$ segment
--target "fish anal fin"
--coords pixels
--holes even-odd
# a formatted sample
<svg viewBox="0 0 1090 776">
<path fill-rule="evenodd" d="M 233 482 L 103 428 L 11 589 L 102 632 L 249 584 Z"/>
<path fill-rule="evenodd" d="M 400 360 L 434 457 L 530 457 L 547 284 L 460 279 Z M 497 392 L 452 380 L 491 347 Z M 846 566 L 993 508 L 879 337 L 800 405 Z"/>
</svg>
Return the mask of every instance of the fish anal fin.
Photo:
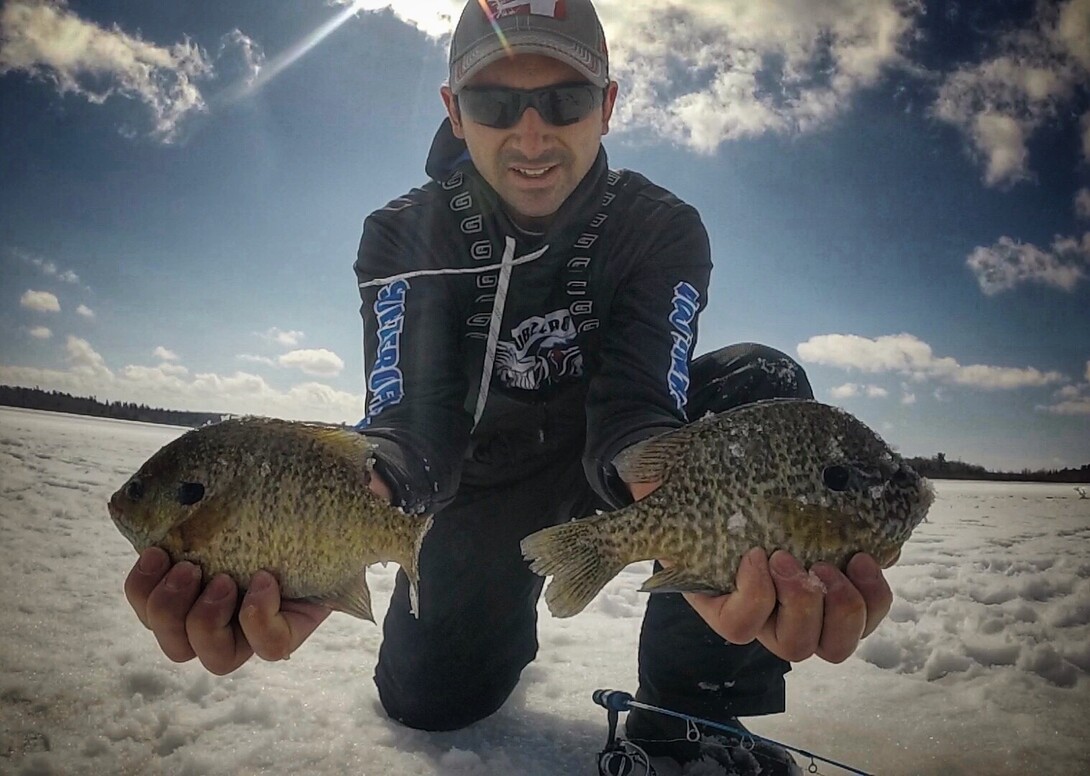
<svg viewBox="0 0 1090 776">
<path fill-rule="evenodd" d="M 335 611 L 339 611 L 364 620 L 375 622 L 371 606 L 371 598 L 365 575 L 366 571 L 363 567 L 358 574 L 354 575 L 329 596 L 312 596 L 304 600 L 324 605 Z"/>
<path fill-rule="evenodd" d="M 702 579 L 689 570 L 682 567 L 671 567 L 657 572 L 647 579 L 640 588 L 640 592 L 655 593 L 674 593 L 693 592 L 717 595 L 728 593 L 733 591 L 713 588 L 706 579 Z"/>
</svg>

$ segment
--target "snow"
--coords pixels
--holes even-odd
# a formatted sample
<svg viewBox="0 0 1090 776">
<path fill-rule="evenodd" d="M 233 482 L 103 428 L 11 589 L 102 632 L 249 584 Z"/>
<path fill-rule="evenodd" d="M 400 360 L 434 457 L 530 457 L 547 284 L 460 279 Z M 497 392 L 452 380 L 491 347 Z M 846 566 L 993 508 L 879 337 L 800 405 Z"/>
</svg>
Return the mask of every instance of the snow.
<svg viewBox="0 0 1090 776">
<path fill-rule="evenodd" d="M 460 732 L 430 734 L 403 728 L 382 715 L 371 677 L 381 629 L 335 613 L 287 663 L 252 662 L 228 677 L 211 677 L 195 662 L 177 665 L 164 658 L 126 604 L 121 587 L 135 554 L 108 519 L 105 500 L 147 456 L 183 431 L 178 428 L 0 408 L 0 618 L 0 774 L 447 774 L 465 776 L 518 773 L 536 776 L 591 773 L 605 737 L 605 713 L 589 699 L 595 688 L 636 689 L 636 645 L 645 596 L 635 590 L 651 569 L 643 563 L 625 569 L 579 617 L 559 621 L 541 607 L 540 656 L 526 671 L 516 694 L 495 716 Z M 788 713 L 749 721 L 756 732 L 880 774 L 1064 774 L 1088 772 L 1090 747 L 1083 729 L 1090 713 L 1090 507 L 1069 485 L 938 482 L 935 506 L 887 575 L 898 597 L 887 620 L 844 665 L 804 661 L 788 676 Z M 383 615 L 396 566 L 369 571 L 378 617 Z M 843 773 L 821 763 L 821 774 Z"/>
</svg>

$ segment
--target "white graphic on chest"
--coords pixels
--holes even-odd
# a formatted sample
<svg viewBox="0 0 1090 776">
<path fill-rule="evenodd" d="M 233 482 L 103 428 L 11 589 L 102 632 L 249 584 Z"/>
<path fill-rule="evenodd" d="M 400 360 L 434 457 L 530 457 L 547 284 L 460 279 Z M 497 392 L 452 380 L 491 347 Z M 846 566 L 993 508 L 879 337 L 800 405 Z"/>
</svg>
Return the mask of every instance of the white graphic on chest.
<svg viewBox="0 0 1090 776">
<path fill-rule="evenodd" d="M 565 308 L 542 316 L 534 316 L 524 321 L 511 331 L 513 341 L 502 341 L 498 343 L 495 372 L 504 386 L 526 390 L 535 390 L 561 381 L 566 378 L 574 378 L 583 375 L 583 358 L 576 341 L 575 326 L 570 312 Z"/>
</svg>

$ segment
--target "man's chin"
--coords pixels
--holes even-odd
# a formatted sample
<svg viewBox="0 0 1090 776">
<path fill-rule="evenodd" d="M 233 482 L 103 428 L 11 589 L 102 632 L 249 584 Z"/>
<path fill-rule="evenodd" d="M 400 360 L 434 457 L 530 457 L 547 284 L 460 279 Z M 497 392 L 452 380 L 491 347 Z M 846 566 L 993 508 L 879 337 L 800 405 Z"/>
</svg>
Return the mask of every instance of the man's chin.
<svg viewBox="0 0 1090 776">
<path fill-rule="evenodd" d="M 555 195 L 547 196 L 526 196 L 523 192 L 509 198 L 504 198 L 508 213 L 516 223 L 525 228 L 533 228 L 547 226 L 562 205 L 564 199 Z"/>
</svg>

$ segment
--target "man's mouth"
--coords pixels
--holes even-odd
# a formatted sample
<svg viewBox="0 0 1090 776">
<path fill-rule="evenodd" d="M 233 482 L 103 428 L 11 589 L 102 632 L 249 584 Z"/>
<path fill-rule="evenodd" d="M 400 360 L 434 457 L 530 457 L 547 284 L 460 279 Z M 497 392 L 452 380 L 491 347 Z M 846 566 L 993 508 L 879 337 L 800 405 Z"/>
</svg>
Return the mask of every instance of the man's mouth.
<svg viewBox="0 0 1090 776">
<path fill-rule="evenodd" d="M 528 167 L 514 166 L 510 169 L 523 176 L 530 179 L 538 179 L 544 176 L 551 171 L 556 168 L 556 164 L 542 167 Z"/>
</svg>

